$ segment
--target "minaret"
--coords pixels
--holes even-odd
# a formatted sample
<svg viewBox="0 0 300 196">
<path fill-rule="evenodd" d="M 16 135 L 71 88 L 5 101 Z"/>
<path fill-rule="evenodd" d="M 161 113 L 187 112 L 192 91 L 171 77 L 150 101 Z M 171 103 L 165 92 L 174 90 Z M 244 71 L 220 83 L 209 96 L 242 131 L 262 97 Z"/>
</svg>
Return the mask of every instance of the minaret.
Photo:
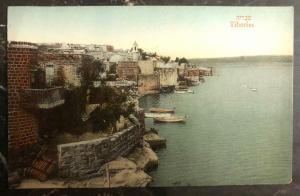
<svg viewBox="0 0 300 196">
<path fill-rule="evenodd" d="M 133 45 L 130 51 L 131 51 L 132 56 L 132 60 L 134 61 L 138 61 L 140 57 L 140 55 L 138 49 L 138 45 L 136 41 L 133 43 Z"/>
<path fill-rule="evenodd" d="M 135 40 L 131 49 L 132 52 L 138 52 L 138 45 L 136 41 Z"/>
</svg>

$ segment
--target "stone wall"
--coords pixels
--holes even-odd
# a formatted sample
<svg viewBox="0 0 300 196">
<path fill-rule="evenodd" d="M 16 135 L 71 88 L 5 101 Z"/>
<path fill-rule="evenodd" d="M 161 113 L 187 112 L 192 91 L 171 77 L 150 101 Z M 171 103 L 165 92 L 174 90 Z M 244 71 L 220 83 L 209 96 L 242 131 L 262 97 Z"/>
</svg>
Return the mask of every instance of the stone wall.
<svg viewBox="0 0 300 196">
<path fill-rule="evenodd" d="M 164 87 L 167 86 L 174 86 L 178 83 L 177 82 L 178 77 L 177 70 L 176 68 L 159 68 L 158 70 L 160 77 L 160 86 Z"/>
<path fill-rule="evenodd" d="M 66 84 L 72 85 L 76 87 L 79 87 L 81 84 L 80 80 L 80 76 L 77 72 L 78 69 L 77 66 L 70 65 L 66 65 L 64 66 L 63 67 L 63 68 L 65 76 Z"/>
<path fill-rule="evenodd" d="M 85 177 L 98 171 L 103 164 L 112 160 L 120 156 L 128 154 L 132 148 L 136 146 L 141 140 L 142 134 L 137 124 L 128 128 L 109 137 L 105 138 L 101 138 L 87 141 L 77 142 L 66 144 L 62 144 L 57 146 L 58 150 L 58 159 L 59 175 L 60 177 L 71 178 Z"/>
<path fill-rule="evenodd" d="M 149 60 L 140 60 L 142 61 L 138 61 L 138 65 L 141 71 L 141 74 L 148 75 L 152 74 L 154 73 L 154 69 L 156 65 L 155 66 L 156 62 L 157 61 Z"/>
<path fill-rule="evenodd" d="M 37 138 L 38 124 L 37 119 L 30 113 L 26 111 L 21 107 L 21 103 L 22 99 L 20 95 L 20 90 L 30 88 L 31 82 L 31 77 L 30 66 L 36 62 L 37 56 L 37 46 L 33 44 L 25 42 L 11 42 L 8 46 L 7 54 L 8 60 L 8 68 L 7 72 L 8 76 L 8 134 L 9 148 L 17 149 L 30 144 L 37 142 Z"/>
<path fill-rule="evenodd" d="M 148 91 L 159 90 L 160 86 L 160 81 L 159 74 L 157 73 L 155 73 L 151 75 L 144 75 L 140 74 L 138 77 L 138 91 L 140 94 L 144 94 L 148 92 Z"/>
<path fill-rule="evenodd" d="M 137 77 L 139 73 L 140 69 L 139 71 L 138 62 L 136 61 L 122 61 L 118 64 L 116 72 L 119 78 L 126 79 L 132 81 L 137 81 Z"/>
</svg>

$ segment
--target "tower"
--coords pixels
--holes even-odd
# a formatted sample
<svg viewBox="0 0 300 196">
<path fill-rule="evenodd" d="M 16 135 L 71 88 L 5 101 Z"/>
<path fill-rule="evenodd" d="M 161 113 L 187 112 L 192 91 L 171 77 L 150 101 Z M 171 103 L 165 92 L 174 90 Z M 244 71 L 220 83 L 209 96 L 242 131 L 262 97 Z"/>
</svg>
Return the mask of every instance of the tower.
<svg viewBox="0 0 300 196">
<path fill-rule="evenodd" d="M 136 41 L 133 43 L 133 45 L 130 51 L 131 51 L 132 59 L 134 61 L 138 61 L 140 58 L 140 54 L 138 49 L 138 45 Z"/>
<path fill-rule="evenodd" d="M 138 45 L 136 41 L 133 43 L 133 45 L 131 49 L 132 52 L 138 52 Z"/>
</svg>

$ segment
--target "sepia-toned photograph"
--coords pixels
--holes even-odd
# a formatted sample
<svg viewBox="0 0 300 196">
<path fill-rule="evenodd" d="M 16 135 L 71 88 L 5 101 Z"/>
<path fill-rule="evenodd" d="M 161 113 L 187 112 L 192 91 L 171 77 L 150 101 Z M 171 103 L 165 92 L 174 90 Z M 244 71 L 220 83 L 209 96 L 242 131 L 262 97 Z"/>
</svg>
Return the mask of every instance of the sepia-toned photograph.
<svg viewBox="0 0 300 196">
<path fill-rule="evenodd" d="M 294 7 L 182 6 L 78 6 L 68 7 L 8 6 L 7 22 L 8 150 L 8 184 L 10 189 L 56 188 L 160 187 L 289 184 L 292 180 L 293 112 L 293 83 Z"/>
</svg>

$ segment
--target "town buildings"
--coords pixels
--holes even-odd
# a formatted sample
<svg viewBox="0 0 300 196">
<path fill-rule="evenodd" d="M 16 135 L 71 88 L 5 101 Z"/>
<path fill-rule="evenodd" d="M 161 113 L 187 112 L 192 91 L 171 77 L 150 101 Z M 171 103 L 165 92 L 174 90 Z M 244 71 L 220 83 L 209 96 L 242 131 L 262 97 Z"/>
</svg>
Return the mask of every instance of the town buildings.
<svg viewBox="0 0 300 196">
<path fill-rule="evenodd" d="M 117 74 L 119 78 L 133 81 L 137 82 L 138 74 L 140 73 L 140 69 L 137 61 L 122 61 L 118 63 L 117 70 Z"/>
</svg>

